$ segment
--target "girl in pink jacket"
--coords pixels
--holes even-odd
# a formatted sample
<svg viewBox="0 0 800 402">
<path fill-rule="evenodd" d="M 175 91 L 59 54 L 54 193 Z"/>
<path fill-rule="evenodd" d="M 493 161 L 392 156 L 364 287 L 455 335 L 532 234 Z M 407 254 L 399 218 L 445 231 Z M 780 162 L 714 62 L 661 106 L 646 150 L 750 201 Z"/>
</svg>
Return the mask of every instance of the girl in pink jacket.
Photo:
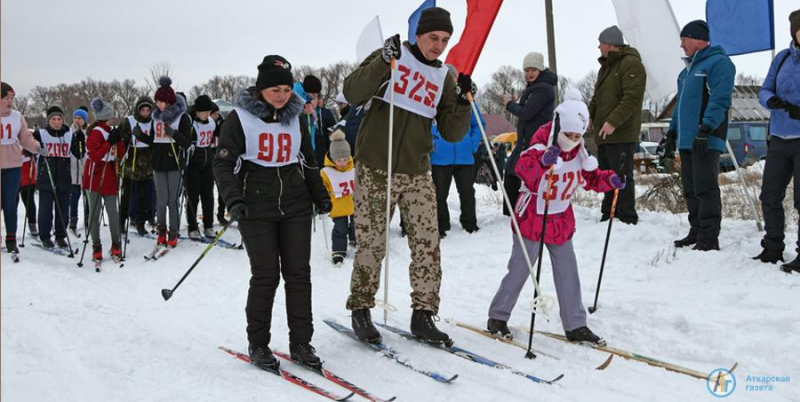
<svg viewBox="0 0 800 402">
<path fill-rule="evenodd" d="M 611 170 L 599 170 L 597 160 L 586 152 L 582 138 L 587 128 L 589 117 L 588 109 L 577 90 L 569 89 L 564 102 L 556 108 L 556 119 L 540 127 L 533 137 L 529 148 L 522 153 L 516 165 L 515 172 L 522 182 L 515 212 L 527 251 L 533 262 L 538 257 L 545 206 L 544 194 L 548 192 L 549 203 L 544 241 L 552 262 L 562 325 L 569 340 L 601 345 L 606 343 L 587 327 L 587 315 L 582 303 L 577 263 L 572 241 L 575 230 L 575 219 L 570 199 L 579 186 L 597 192 L 604 192 L 624 187 L 624 181 Z M 506 323 L 530 274 L 520 245 L 515 234 L 512 254 L 508 263 L 508 270 L 490 306 L 487 327 L 490 332 L 512 339 Z M 552 186 L 548 186 L 552 166 Z"/>
</svg>

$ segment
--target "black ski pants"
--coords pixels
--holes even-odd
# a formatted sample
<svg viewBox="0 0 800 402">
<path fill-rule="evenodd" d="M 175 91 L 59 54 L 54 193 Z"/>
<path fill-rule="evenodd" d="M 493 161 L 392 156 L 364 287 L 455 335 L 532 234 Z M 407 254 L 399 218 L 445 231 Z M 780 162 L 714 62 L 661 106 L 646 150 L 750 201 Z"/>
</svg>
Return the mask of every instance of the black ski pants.
<svg viewBox="0 0 800 402">
<path fill-rule="evenodd" d="M 434 165 L 432 168 L 432 178 L 436 190 L 437 208 L 438 227 L 440 232 L 450 230 L 450 215 L 447 200 L 451 183 L 454 178 L 459 196 L 461 207 L 460 221 L 463 228 L 471 232 L 477 230 L 476 206 L 474 185 L 475 175 L 474 165 Z"/>
<path fill-rule="evenodd" d="M 623 221 L 630 222 L 638 222 L 638 216 L 635 205 L 634 158 L 636 143 L 615 143 L 613 144 L 602 144 L 597 147 L 597 154 L 599 168 L 605 170 L 612 170 L 618 173 L 624 174 L 626 179 L 626 185 L 624 189 L 620 190 L 614 216 Z M 614 190 L 604 193 L 601 211 L 603 217 L 609 217 L 614 195 Z M 624 172 L 622 171 L 621 160 L 621 155 L 625 152 L 625 157 L 624 161 L 625 167 Z"/>
<path fill-rule="evenodd" d="M 212 228 L 214 217 L 214 181 L 212 164 L 210 160 L 205 163 L 190 163 L 188 169 L 185 174 L 186 178 L 187 201 L 186 216 L 189 231 L 198 230 L 197 214 L 198 210 L 198 202 L 202 202 L 203 214 L 203 224 L 204 228 Z"/>
<path fill-rule="evenodd" d="M 703 246 L 710 246 L 717 243 L 721 224 L 721 201 L 718 181 L 720 152 L 711 150 L 701 155 L 694 151 L 682 149 L 680 153 L 682 170 L 681 175 L 684 195 L 689 213 L 688 217 L 690 225 L 690 236 L 697 236 L 697 244 Z"/>
<path fill-rule="evenodd" d="M 783 203 L 789 183 L 794 177 L 794 208 L 800 210 L 800 139 L 783 139 L 773 135 L 769 142 L 763 177 L 760 199 L 765 223 L 765 235 L 761 246 L 771 250 L 784 251 L 784 241 L 785 215 Z M 798 238 L 796 250 L 800 253 L 800 238 Z"/>
<path fill-rule="evenodd" d="M 312 214 L 304 214 L 290 217 L 285 216 L 278 219 L 244 219 L 240 221 L 239 228 L 250 260 L 251 270 L 251 277 L 246 309 L 248 341 L 252 344 L 269 344 L 271 339 L 270 331 L 274 298 L 282 275 L 284 280 L 289 338 L 291 344 L 306 343 L 311 341 L 313 331 L 310 271 L 311 234 Z"/>
</svg>

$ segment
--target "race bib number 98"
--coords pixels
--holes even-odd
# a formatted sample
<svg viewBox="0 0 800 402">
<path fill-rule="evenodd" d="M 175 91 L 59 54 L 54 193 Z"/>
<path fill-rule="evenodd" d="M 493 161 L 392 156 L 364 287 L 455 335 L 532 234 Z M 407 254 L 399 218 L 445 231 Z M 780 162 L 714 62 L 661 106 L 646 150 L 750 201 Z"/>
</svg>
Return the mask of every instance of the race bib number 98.
<svg viewBox="0 0 800 402">
<path fill-rule="evenodd" d="M 276 135 L 272 133 L 264 132 L 259 135 L 258 142 L 259 148 L 258 159 L 268 163 L 284 163 L 288 162 L 292 154 L 292 136 L 288 133 L 280 133 Z"/>
</svg>

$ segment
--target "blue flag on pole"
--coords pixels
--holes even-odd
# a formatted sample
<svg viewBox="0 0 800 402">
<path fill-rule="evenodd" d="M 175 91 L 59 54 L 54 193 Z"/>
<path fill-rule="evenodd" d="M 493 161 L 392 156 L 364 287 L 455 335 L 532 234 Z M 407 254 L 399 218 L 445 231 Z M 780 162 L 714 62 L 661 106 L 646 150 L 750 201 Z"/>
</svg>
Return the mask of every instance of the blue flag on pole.
<svg viewBox="0 0 800 402">
<path fill-rule="evenodd" d="M 751 53 L 773 49 L 774 45 L 773 0 L 707 0 L 706 9 L 706 16 L 710 31 L 710 38 L 712 45 L 721 45 L 729 56 Z"/>
<path fill-rule="evenodd" d="M 412 13 L 408 20 L 409 27 L 408 34 L 408 39 L 411 44 L 414 44 L 416 41 L 416 31 L 421 14 L 423 10 L 436 6 L 436 0 L 424 0 L 422 4 Z"/>
</svg>

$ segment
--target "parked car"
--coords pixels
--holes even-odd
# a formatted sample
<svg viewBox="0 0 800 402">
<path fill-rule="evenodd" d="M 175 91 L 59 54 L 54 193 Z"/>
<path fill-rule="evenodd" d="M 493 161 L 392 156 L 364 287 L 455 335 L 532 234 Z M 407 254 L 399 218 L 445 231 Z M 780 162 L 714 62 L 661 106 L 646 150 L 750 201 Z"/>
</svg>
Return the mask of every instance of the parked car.
<svg viewBox="0 0 800 402">
<path fill-rule="evenodd" d="M 642 173 L 651 173 L 656 171 L 659 164 L 659 157 L 657 153 L 658 143 L 654 142 L 640 142 L 637 147 L 636 153 L 634 155 L 634 163 L 635 169 Z"/>
<path fill-rule="evenodd" d="M 768 122 L 764 121 L 738 121 L 729 123 L 727 134 L 727 139 L 730 144 L 739 166 L 748 166 L 766 158 L 767 148 L 767 142 L 769 135 Z M 720 156 L 720 166 L 721 170 L 729 170 L 734 168 L 730 153 L 726 152 Z"/>
</svg>

